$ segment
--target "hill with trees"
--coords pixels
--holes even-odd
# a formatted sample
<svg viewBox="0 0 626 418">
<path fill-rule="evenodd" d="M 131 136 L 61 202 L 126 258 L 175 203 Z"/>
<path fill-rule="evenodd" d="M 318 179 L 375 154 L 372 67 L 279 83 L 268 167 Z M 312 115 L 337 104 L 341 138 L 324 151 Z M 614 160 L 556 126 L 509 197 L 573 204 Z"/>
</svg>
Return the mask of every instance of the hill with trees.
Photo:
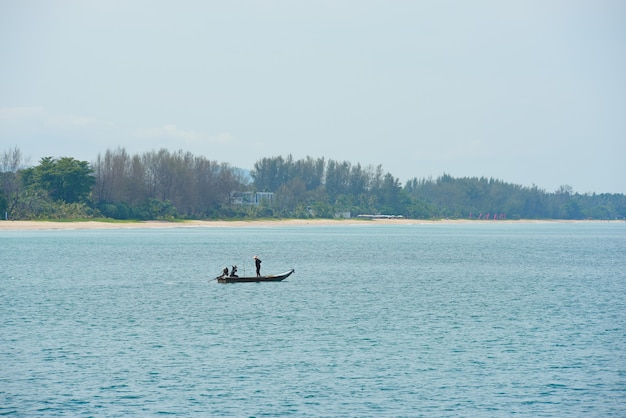
<svg viewBox="0 0 626 418">
<path fill-rule="evenodd" d="M 117 219 L 216 219 L 239 218 L 329 218 L 343 216 L 384 215 L 418 219 L 447 218 L 498 219 L 624 219 L 626 215 L 626 196 L 622 194 L 577 194 L 568 185 L 550 193 L 533 186 L 526 187 L 491 178 L 455 178 L 445 174 L 435 179 L 411 179 L 404 184 L 380 166 L 364 166 L 346 161 L 308 157 L 296 160 L 291 155 L 260 158 L 249 172 L 187 152 L 162 149 L 131 155 L 123 148 L 108 150 L 91 163 L 68 157 L 43 157 L 36 166 L 28 167 L 19 149 L 15 147 L 0 155 L 0 211 L 7 219 L 38 219 L 107 217 Z"/>
</svg>

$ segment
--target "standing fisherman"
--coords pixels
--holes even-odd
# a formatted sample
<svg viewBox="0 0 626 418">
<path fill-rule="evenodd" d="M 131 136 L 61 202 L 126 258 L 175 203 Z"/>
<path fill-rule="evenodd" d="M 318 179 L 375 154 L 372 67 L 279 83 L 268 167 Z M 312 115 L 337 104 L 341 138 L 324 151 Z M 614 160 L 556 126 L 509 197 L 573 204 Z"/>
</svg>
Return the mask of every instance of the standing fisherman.
<svg viewBox="0 0 626 418">
<path fill-rule="evenodd" d="M 255 261 L 256 271 L 257 278 L 258 277 L 260 277 L 260 273 L 261 265 L 262 261 L 259 259 L 257 255 L 256 255 L 253 257 Z"/>
</svg>

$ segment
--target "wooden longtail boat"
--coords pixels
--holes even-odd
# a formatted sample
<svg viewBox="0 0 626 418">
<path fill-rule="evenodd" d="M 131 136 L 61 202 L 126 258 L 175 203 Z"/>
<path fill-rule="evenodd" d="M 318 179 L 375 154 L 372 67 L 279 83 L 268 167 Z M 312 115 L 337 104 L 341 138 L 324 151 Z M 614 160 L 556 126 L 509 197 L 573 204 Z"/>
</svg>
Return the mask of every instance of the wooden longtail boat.
<svg viewBox="0 0 626 418">
<path fill-rule="evenodd" d="M 222 275 L 215 278 L 219 283 L 227 283 L 250 282 L 266 282 L 281 281 L 285 279 L 295 272 L 295 269 L 293 269 L 281 274 L 276 275 L 258 276 L 260 277 L 255 276 L 245 277 L 230 276 Z"/>
</svg>

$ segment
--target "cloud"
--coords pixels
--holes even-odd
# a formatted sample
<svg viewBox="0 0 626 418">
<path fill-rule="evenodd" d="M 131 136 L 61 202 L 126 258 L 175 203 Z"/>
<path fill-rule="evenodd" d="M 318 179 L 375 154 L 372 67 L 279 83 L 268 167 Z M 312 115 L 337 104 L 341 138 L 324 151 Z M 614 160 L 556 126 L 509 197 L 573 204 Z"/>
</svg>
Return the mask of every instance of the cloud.
<svg viewBox="0 0 626 418">
<path fill-rule="evenodd" d="M 47 115 L 43 107 L 39 106 L 20 106 L 16 107 L 0 107 L 0 122 L 5 123 L 19 123 L 24 121 L 28 119 L 32 119 L 34 118 L 43 120 L 46 119 Z"/>
<path fill-rule="evenodd" d="M 218 136 L 213 137 L 215 142 L 223 144 L 227 144 L 233 142 L 235 138 L 234 137 L 231 133 L 225 132 L 217 135 Z"/>
<path fill-rule="evenodd" d="M 135 135 L 141 139 L 158 140 L 170 141 L 169 140 L 181 141 L 188 145 L 217 144 L 227 144 L 234 141 L 234 136 L 230 133 L 225 132 L 214 136 L 192 130 L 182 129 L 173 124 L 167 124 L 163 126 L 156 128 L 141 129 L 136 131 Z"/>
<path fill-rule="evenodd" d="M 16 107 L 4 107 L 0 108 L 0 139 L 10 139 L 14 141 L 23 142 L 30 137 L 47 137 L 50 131 L 50 126 L 48 122 L 50 117 L 44 108 L 40 106 L 18 106 Z"/>
<path fill-rule="evenodd" d="M 52 115 L 48 113 L 44 107 L 40 106 L 18 106 L 16 107 L 4 107 L 0 108 L 0 124 L 5 126 L 10 125 L 16 127 L 24 126 L 41 125 L 48 127 L 64 128 L 91 125 L 97 122 L 95 118 L 75 115 L 62 115 L 58 114 Z"/>
<path fill-rule="evenodd" d="M 77 127 L 89 125 L 92 125 L 96 123 L 96 119 L 91 117 L 73 116 L 57 116 L 53 117 L 49 117 L 46 122 L 50 125 L 70 127 Z"/>
<path fill-rule="evenodd" d="M 434 161 L 452 163 L 458 161 L 474 161 L 483 163 L 488 160 L 525 158 L 536 154 L 535 150 L 525 144 L 511 143 L 504 141 L 496 141 L 491 139 L 477 138 L 465 140 L 443 141 L 427 143 L 422 143 L 412 151 L 405 152 L 405 154 L 418 161 Z"/>
</svg>

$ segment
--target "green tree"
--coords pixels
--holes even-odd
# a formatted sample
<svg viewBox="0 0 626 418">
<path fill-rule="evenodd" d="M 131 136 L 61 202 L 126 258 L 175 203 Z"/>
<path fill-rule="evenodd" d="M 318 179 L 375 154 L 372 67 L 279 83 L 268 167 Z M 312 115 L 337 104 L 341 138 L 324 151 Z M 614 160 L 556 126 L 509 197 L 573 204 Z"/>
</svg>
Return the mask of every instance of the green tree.
<svg viewBox="0 0 626 418">
<path fill-rule="evenodd" d="M 95 182 L 95 178 L 88 162 L 84 161 L 80 161 L 70 157 L 64 157 L 57 160 L 51 157 L 45 157 L 40 160 L 40 165 L 23 170 L 23 179 L 25 186 L 36 191 L 40 191 L 44 192 L 56 201 L 62 201 L 68 203 L 83 203 L 87 201 Z"/>
<path fill-rule="evenodd" d="M 8 202 L 4 192 L 0 189 L 0 219 L 4 219 L 6 217 L 4 216 L 8 211 Z"/>
<path fill-rule="evenodd" d="M 6 215 L 11 216 L 15 215 L 14 212 L 19 204 L 20 192 L 20 171 L 27 165 L 27 160 L 23 157 L 20 149 L 16 146 L 4 152 L 0 157 L 0 215 L 3 219 Z"/>
<path fill-rule="evenodd" d="M 292 164 L 292 159 L 290 155 L 286 160 L 279 156 L 280 157 L 263 158 L 255 163 L 254 168 L 250 173 L 254 181 L 255 188 L 260 191 L 268 191 L 273 192 L 277 190 L 289 180 L 289 171 Z"/>
</svg>

